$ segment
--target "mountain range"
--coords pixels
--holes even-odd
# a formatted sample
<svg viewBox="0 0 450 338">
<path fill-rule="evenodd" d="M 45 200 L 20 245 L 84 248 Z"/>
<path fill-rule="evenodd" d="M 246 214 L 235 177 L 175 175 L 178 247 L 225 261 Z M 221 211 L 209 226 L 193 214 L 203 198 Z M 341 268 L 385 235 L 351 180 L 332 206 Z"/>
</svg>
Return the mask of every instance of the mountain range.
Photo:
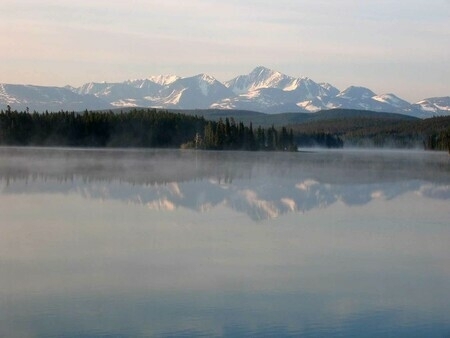
<svg viewBox="0 0 450 338">
<path fill-rule="evenodd" d="M 36 111 L 55 111 L 66 110 L 70 111 L 97 110 L 130 107 L 150 107 L 172 109 L 221 109 L 248 110 L 271 114 L 285 112 L 305 112 L 309 113 L 338 108 L 364 110 L 404 114 L 424 118 L 441 115 L 450 115 L 450 96 L 428 98 L 412 104 L 391 93 L 378 95 L 366 87 L 351 86 L 342 91 L 328 83 L 318 83 L 306 77 L 297 78 L 260 66 L 246 75 L 241 75 L 223 83 L 206 73 L 188 77 L 181 77 L 174 75 L 161 75 L 135 80 L 127 80 L 119 83 L 93 82 L 77 87 L 68 86 L 58 87 L 27 85 L 0 84 L 0 105 L 5 107 L 9 105 L 12 109 Z"/>
</svg>

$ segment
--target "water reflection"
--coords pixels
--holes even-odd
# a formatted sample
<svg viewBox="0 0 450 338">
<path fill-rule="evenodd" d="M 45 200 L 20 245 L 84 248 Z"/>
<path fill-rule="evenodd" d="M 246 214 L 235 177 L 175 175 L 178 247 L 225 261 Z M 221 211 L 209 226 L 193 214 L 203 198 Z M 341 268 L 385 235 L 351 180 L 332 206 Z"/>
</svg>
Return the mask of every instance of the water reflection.
<svg viewBox="0 0 450 338">
<path fill-rule="evenodd" d="M 328 152 L 285 154 L 117 150 L 81 150 L 1 148 L 0 158 L 0 336 L 45 337 L 123 336 L 127 337 L 232 336 L 317 337 L 332 336 L 421 337 L 444 336 L 450 334 L 450 266 L 449 189 L 450 183 L 449 160 L 446 154 L 424 153 L 394 153 Z"/>
<path fill-rule="evenodd" d="M 268 153 L 214 152 L 119 150 L 87 150 L 2 148 L 0 152 L 0 190 L 1 194 L 60 193 L 75 193 L 90 199 L 109 199 L 141 204 L 151 209 L 173 211 L 181 207 L 202 212 L 221 205 L 246 214 L 254 220 L 270 219 L 286 213 L 307 211 L 328 206 L 340 201 L 348 205 L 363 205 L 379 198 L 389 200 L 411 191 L 432 199 L 450 199 L 450 169 L 449 158 L 444 153 L 347 151 L 286 154 Z"/>
</svg>

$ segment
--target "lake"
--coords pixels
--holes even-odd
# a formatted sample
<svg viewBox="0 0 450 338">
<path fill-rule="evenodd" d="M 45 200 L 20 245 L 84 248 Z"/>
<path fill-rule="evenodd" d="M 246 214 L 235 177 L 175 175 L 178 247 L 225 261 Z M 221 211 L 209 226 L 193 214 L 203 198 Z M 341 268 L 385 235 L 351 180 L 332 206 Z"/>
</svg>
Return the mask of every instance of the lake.
<svg viewBox="0 0 450 338">
<path fill-rule="evenodd" d="M 183 151 L 179 150 L 0 148 L 0 337 L 188 337 L 192 336 L 267 337 L 450 337 L 450 156 L 445 153 L 360 150 L 312 151 L 290 153 Z"/>
</svg>

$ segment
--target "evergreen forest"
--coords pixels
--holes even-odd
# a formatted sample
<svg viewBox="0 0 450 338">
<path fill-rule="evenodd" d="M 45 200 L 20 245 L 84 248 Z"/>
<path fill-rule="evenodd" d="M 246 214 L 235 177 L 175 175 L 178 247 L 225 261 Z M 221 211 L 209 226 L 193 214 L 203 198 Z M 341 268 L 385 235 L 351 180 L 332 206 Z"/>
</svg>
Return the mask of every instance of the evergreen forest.
<svg viewBox="0 0 450 338">
<path fill-rule="evenodd" d="M 232 119 L 228 119 L 216 121 L 208 121 L 201 117 L 152 109 L 135 109 L 124 112 L 115 113 L 111 111 L 105 112 L 94 112 L 86 111 L 82 113 L 71 112 L 41 113 L 18 112 L 8 109 L 0 112 L 0 145 L 19 146 L 107 147 L 169 148 L 190 148 L 224 150 L 287 150 L 292 151 L 297 149 L 292 130 L 288 132 L 286 128 L 277 129 L 273 127 L 265 129 L 259 127 L 254 131 L 252 125 L 246 126 L 242 123 L 237 123 Z"/>
<path fill-rule="evenodd" d="M 39 113 L 35 112 L 13 110 L 8 106 L 6 110 L 0 110 L 0 145 L 15 146 L 101 147 L 168 148 L 190 148 L 210 150 L 240 150 L 295 151 L 300 147 L 323 147 L 328 148 L 365 147 L 419 148 L 433 150 L 450 150 L 450 116 L 420 119 L 394 114 L 365 112 L 345 110 L 316 113 L 311 117 L 299 116 L 300 122 L 283 125 L 275 124 L 254 127 L 247 115 L 247 122 L 238 121 L 240 115 L 220 111 L 221 116 L 214 119 L 208 119 L 204 116 L 187 113 L 153 109 L 129 109 L 121 111 L 50 112 Z M 272 116 L 267 116 L 267 120 L 274 121 Z M 289 117 L 291 121 L 295 118 L 290 113 Z M 281 116 L 285 123 L 287 118 Z"/>
</svg>

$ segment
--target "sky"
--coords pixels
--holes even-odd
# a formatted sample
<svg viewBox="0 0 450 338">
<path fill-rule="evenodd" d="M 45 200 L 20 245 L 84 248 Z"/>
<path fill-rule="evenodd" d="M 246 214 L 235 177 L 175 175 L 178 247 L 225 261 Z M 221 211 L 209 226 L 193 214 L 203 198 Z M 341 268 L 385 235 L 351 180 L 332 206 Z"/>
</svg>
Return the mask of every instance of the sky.
<svg viewBox="0 0 450 338">
<path fill-rule="evenodd" d="M 368 87 L 377 94 L 394 93 L 410 102 L 416 102 L 424 98 L 450 95 L 450 0 L 196 0 L 77 0 L 0 0 L 0 83 L 12 83 L 62 86 L 66 85 L 79 86 L 87 82 L 116 82 L 162 74 L 189 76 L 206 73 L 221 81 L 226 81 L 242 74 L 247 74 L 257 66 L 264 66 L 295 77 L 306 76 L 317 82 L 328 82 L 342 90 L 351 85 Z"/>
</svg>

